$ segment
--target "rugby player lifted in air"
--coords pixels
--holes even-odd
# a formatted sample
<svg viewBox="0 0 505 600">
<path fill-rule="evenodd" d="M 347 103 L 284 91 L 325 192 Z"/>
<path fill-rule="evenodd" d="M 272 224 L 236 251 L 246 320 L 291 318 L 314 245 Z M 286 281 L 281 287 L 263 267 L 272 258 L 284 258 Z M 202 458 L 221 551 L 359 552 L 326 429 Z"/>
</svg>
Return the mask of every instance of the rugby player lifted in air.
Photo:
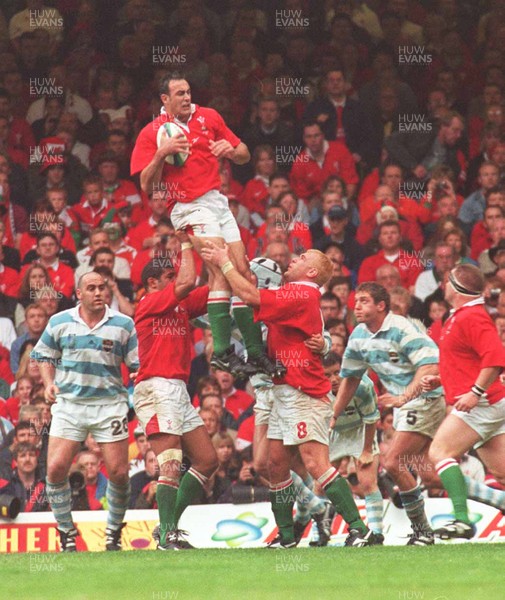
<svg viewBox="0 0 505 600">
<path fill-rule="evenodd" d="M 227 198 L 220 192 L 219 161 L 226 158 L 237 164 L 244 164 L 250 160 L 249 149 L 226 125 L 221 116 L 213 109 L 201 107 L 192 103 L 190 86 L 182 74 L 173 72 L 160 81 L 160 97 L 163 104 L 162 114 L 140 131 L 131 157 L 131 173 L 140 173 L 141 187 L 148 195 L 157 190 L 164 191 L 173 206 L 171 217 L 175 230 L 187 230 L 198 254 L 208 240 L 220 247 L 227 243 L 232 263 L 246 279 L 251 280 L 249 265 L 236 221 L 229 208 Z M 214 342 L 214 353 L 211 359 L 212 367 L 230 372 L 236 376 L 248 376 L 258 372 L 274 375 L 280 368 L 264 352 L 260 325 L 254 323 L 252 309 L 237 299 L 232 299 L 233 315 L 244 340 L 248 357 L 247 364 L 235 354 L 231 341 L 230 288 L 220 269 L 204 258 L 209 274 L 208 314 Z M 179 126 L 180 133 L 168 138 L 158 147 L 158 130 L 169 123 Z M 187 160 L 178 160 L 183 166 L 168 165 L 167 158 L 179 157 L 188 154 Z"/>
</svg>

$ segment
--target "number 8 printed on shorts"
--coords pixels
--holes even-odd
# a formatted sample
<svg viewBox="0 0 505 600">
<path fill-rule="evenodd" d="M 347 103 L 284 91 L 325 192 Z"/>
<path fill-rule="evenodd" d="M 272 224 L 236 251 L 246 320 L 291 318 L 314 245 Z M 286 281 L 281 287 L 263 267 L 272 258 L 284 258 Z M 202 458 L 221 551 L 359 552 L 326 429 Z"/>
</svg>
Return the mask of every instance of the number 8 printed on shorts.
<svg viewBox="0 0 505 600">
<path fill-rule="evenodd" d="M 307 431 L 307 426 L 306 422 L 301 422 L 297 423 L 296 427 L 297 429 L 297 435 L 299 439 L 302 439 L 306 437 L 308 432 Z"/>
</svg>

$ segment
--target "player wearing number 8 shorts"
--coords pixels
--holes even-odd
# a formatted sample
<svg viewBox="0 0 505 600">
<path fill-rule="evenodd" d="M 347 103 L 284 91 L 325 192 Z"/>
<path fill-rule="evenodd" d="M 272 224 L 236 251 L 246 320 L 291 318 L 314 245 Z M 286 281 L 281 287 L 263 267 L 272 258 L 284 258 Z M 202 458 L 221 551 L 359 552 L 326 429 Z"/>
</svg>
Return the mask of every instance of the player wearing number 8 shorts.
<svg viewBox="0 0 505 600">
<path fill-rule="evenodd" d="M 406 318 L 390 313 L 390 297 L 385 288 L 373 281 L 360 284 L 356 291 L 355 315 L 359 324 L 352 333 L 344 353 L 340 375 L 342 380 L 334 407 L 332 426 L 354 396 L 362 378 L 370 367 L 377 375 L 388 392 L 378 398 L 380 405 L 396 407 L 394 438 L 386 459 L 385 467 L 400 489 L 400 497 L 412 525 L 413 533 L 410 538 L 408 545 L 430 545 L 434 543 L 434 535 L 426 516 L 420 488 L 408 467 L 417 468 L 425 483 L 431 485 L 430 477 L 435 478 L 434 469 L 428 468 L 427 453 L 432 439 L 445 416 L 445 403 L 441 387 L 436 387 L 433 391 L 422 393 L 421 380 L 424 375 L 438 375 L 439 352 L 435 343 Z"/>
<path fill-rule="evenodd" d="M 108 509 L 106 550 L 120 550 L 123 519 L 129 500 L 128 455 L 128 430 L 127 426 L 128 396 L 122 379 L 121 366 L 123 362 L 132 370 L 138 369 L 137 338 L 133 320 L 118 312 L 109 309 L 104 300 L 106 284 L 101 274 L 92 272 L 84 275 L 79 280 L 76 292 L 79 303 L 75 308 L 58 313 L 52 317 L 30 356 L 39 362 L 47 400 L 52 406 L 52 417 L 49 440 L 46 488 L 49 502 L 57 523 L 62 551 L 76 551 L 76 538 L 78 533 L 73 523 L 71 512 L 71 490 L 69 485 L 68 474 L 74 456 L 90 432 L 100 446 L 109 477 L 106 494 Z"/>
<path fill-rule="evenodd" d="M 246 304 L 253 307 L 255 320 L 264 322 L 268 330 L 267 345 L 269 357 L 273 360 L 281 360 L 287 370 L 283 377 L 274 377 L 274 401 L 268 425 L 270 497 L 279 535 L 277 547 L 290 548 L 296 546 L 293 518 L 293 507 L 296 495 L 290 471 L 291 458 L 298 451 L 309 474 L 318 481 L 337 511 L 349 525 L 348 546 L 364 546 L 372 543 L 374 536 L 361 519 L 347 483 L 330 464 L 328 450 L 331 405 L 328 396 L 330 383 L 324 374 L 321 358 L 312 352 L 305 342 L 323 329 L 323 320 L 319 305 L 320 293 L 319 288 L 327 282 L 333 269 L 329 258 L 317 250 L 310 250 L 291 261 L 284 277 L 285 284 L 276 290 L 259 289 L 237 271 L 231 262 L 226 248 L 221 248 L 209 241 L 202 253 L 206 260 L 220 268 L 235 294 Z"/>
</svg>

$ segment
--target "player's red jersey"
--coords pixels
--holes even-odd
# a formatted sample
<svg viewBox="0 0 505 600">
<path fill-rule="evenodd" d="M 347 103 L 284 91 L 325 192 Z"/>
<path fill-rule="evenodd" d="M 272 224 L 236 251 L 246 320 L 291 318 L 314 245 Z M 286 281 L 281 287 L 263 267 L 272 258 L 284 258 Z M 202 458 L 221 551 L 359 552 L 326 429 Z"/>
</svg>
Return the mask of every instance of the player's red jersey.
<svg viewBox="0 0 505 600">
<path fill-rule="evenodd" d="M 281 379 L 274 379 L 274 384 L 287 384 L 315 398 L 323 398 L 331 389 L 330 381 L 325 377 L 321 357 L 311 352 L 303 343 L 313 334 L 321 334 L 324 327 L 323 320 L 319 305 L 320 297 L 319 287 L 315 283 L 305 282 L 289 283 L 277 290 L 260 290 L 260 307 L 254 310 L 255 321 L 264 321 L 268 328 L 267 348 L 269 356 L 274 359 L 279 359 L 287 369 L 285 377 Z"/>
<path fill-rule="evenodd" d="M 481 369 L 491 367 L 505 367 L 505 349 L 498 335 L 496 328 L 484 307 L 484 303 L 480 299 L 468 303 L 455 311 L 446 321 L 442 330 L 439 343 L 440 351 L 440 374 L 445 392 L 447 403 L 451 405 L 455 404 L 457 396 L 469 392 L 476 381 Z M 494 404 L 505 397 L 505 389 L 498 379 L 487 389 L 488 402 Z"/>
<path fill-rule="evenodd" d="M 327 144 L 323 164 L 320 166 L 305 149 L 296 157 L 291 170 L 290 181 L 292 188 L 299 197 L 306 200 L 320 193 L 323 184 L 328 177 L 336 175 L 342 178 L 346 184 L 355 184 L 359 183 L 359 178 L 355 167 L 355 163 L 352 155 L 345 144 L 341 142 L 333 141 L 324 143 Z"/>
<path fill-rule="evenodd" d="M 136 383 L 152 377 L 159 377 L 182 380 L 187 383 L 189 377 L 191 348 L 190 319 L 203 315 L 207 312 L 208 286 L 200 287 L 194 290 L 182 301 L 177 300 L 175 293 L 175 283 L 171 283 L 163 290 L 144 295 L 138 304 L 135 316 L 135 323 L 138 339 L 140 368 L 136 379 Z"/>
<path fill-rule="evenodd" d="M 178 202 L 189 203 L 211 190 L 219 190 L 221 186 L 218 159 L 210 152 L 209 141 L 226 140 L 235 148 L 239 145 L 241 140 L 228 128 L 220 115 L 213 109 L 192 105 L 193 111 L 188 122 L 184 124 L 173 117 L 163 114 L 143 128 L 139 134 L 131 158 L 131 174 L 133 175 L 143 170 L 152 160 L 157 150 L 157 135 L 159 127 L 168 122 L 174 122 L 181 127 L 188 138 L 191 146 L 191 153 L 183 166 L 179 167 L 164 164 L 161 181 L 167 185 L 167 191 L 173 195 Z"/>
</svg>

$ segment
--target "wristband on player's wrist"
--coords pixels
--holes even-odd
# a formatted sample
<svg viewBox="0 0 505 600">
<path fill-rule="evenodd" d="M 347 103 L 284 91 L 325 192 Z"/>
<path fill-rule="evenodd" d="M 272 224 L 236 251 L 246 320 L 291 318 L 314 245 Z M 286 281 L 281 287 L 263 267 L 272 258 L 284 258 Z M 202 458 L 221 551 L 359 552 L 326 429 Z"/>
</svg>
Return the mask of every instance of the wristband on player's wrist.
<svg viewBox="0 0 505 600">
<path fill-rule="evenodd" d="M 193 248 L 193 244 L 190 242 L 183 242 L 181 245 L 181 251 L 183 251 L 187 249 L 191 249 Z"/>
<path fill-rule="evenodd" d="M 230 270 L 234 269 L 234 266 L 232 262 L 231 261 L 227 261 L 226 263 L 221 266 L 221 269 L 222 273 L 226 275 Z"/>
<path fill-rule="evenodd" d="M 486 390 L 477 384 L 476 383 L 472 386 L 471 391 L 472 393 L 479 398 L 481 398 L 486 392 Z"/>
</svg>

